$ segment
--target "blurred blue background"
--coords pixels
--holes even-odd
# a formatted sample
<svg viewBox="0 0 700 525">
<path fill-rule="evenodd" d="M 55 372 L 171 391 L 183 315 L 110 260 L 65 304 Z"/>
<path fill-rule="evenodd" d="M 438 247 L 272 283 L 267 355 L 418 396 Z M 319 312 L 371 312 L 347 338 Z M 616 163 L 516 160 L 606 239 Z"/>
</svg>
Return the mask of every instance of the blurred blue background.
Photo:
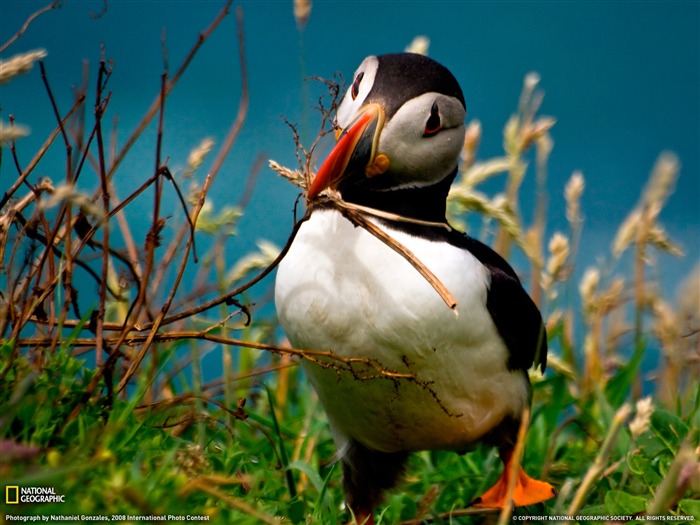
<svg viewBox="0 0 700 525">
<path fill-rule="evenodd" d="M 210 195 L 216 207 L 237 203 L 256 157 L 261 154 L 295 168 L 293 137 L 281 117 L 301 123 L 306 144 L 312 141 L 318 115 L 310 108 L 321 91 L 317 85 L 303 85 L 305 75 L 330 76 L 341 71 L 347 81 L 365 55 L 401 51 L 417 34 L 430 37 L 429 55 L 448 66 L 460 81 L 467 101 L 468 119 L 480 119 L 484 130 L 479 157 L 483 159 L 502 153 L 502 127 L 515 110 L 525 74 L 537 70 L 545 96 L 541 113 L 557 118 L 552 134 L 555 144 L 549 167 L 549 233 L 565 227 L 563 188 L 574 170 L 582 170 L 586 180 L 583 208 L 585 222 L 578 271 L 608 255 L 615 231 L 635 203 L 660 151 L 671 150 L 679 156 L 682 170 L 676 189 L 660 220 L 687 252 L 686 259 L 663 258 L 659 277 L 672 297 L 680 277 L 688 273 L 700 256 L 700 2 L 579 2 L 526 1 L 518 2 L 359 2 L 315 1 L 306 27 L 301 33 L 292 15 L 292 1 L 243 1 L 246 54 L 250 80 L 250 108 L 246 123 Z M 2 59 L 33 48 L 45 48 L 48 77 L 62 113 L 72 105 L 72 86 L 81 84 L 84 59 L 91 66 L 89 118 L 101 43 L 114 68 L 108 87 L 113 93 L 105 120 L 107 128 L 118 115 L 118 142 L 123 144 L 159 91 L 163 62 L 161 38 L 164 34 L 171 74 L 224 3 L 217 1 L 109 1 L 104 14 L 102 1 L 73 1 L 36 19 L 21 38 L 4 53 Z M 235 20 L 232 13 L 206 42 L 167 102 L 163 151 L 173 172 L 183 169 L 190 150 L 207 136 L 220 145 L 235 115 L 241 93 Z M 239 227 L 240 236 L 231 242 L 232 258 L 253 248 L 260 237 L 282 245 L 290 232 L 296 189 L 266 167 L 262 170 L 253 198 Z M 10 115 L 31 128 L 32 135 L 18 142 L 19 157 L 25 165 L 56 124 L 37 69 L 0 87 L 2 118 L 6 123 Z M 153 124 L 131 151 L 114 181 L 121 197 L 153 173 L 156 128 Z M 0 41 L 5 42 L 44 1 L 0 0 Z M 35 175 L 64 178 L 64 151 L 59 142 Z M 532 215 L 534 176 L 532 170 L 526 178 L 522 209 L 528 222 Z M 3 155 L 0 189 L 8 187 L 16 173 L 9 156 Z M 144 197 L 137 205 L 147 218 L 152 199 Z M 174 199 L 164 213 L 177 213 Z"/>
</svg>

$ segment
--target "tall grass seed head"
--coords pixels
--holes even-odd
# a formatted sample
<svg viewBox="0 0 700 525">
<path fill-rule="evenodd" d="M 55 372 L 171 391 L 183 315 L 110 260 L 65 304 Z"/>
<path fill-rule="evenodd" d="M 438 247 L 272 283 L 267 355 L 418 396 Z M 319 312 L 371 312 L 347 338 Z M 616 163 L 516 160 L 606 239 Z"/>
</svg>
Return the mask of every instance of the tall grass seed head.
<svg viewBox="0 0 700 525">
<path fill-rule="evenodd" d="M 14 124 L 8 124 L 4 122 L 0 121 L 0 144 L 8 143 L 29 135 L 30 131 L 28 127 L 22 125 Z"/>
<path fill-rule="evenodd" d="M 645 206 L 650 206 L 655 205 L 662 209 L 669 196 L 673 193 L 679 170 L 679 161 L 675 154 L 668 152 L 664 152 L 658 158 L 643 193 L 642 201 Z"/>
<path fill-rule="evenodd" d="M 617 258 L 629 247 L 636 238 L 639 224 L 642 219 L 642 212 L 638 209 L 634 209 L 627 217 L 620 226 L 614 239 L 612 249 L 613 255 Z"/>
<path fill-rule="evenodd" d="M 553 118 L 549 117 L 541 117 L 533 122 L 527 122 L 522 125 L 520 129 L 520 149 L 523 151 L 527 149 L 534 143 L 543 149 L 546 159 L 553 146 L 553 142 L 549 136 L 549 131 L 557 121 Z"/>
<path fill-rule="evenodd" d="M 589 267 L 585 272 L 583 277 L 579 285 L 579 290 L 585 310 L 588 311 L 592 310 L 595 300 L 597 289 L 600 282 L 600 273 L 597 268 Z"/>
<path fill-rule="evenodd" d="M 308 21 L 312 8 L 312 0 L 293 0 L 293 14 L 296 22 L 299 28 L 303 29 Z"/>
<path fill-rule="evenodd" d="M 481 140 L 482 131 L 482 127 L 479 120 L 471 120 L 466 129 L 464 142 L 461 155 L 463 164 L 462 170 L 473 165 L 476 158 L 476 154 Z"/>
<path fill-rule="evenodd" d="M 463 172 L 463 176 L 458 180 L 457 184 L 453 184 L 451 191 L 458 187 L 472 188 L 496 175 L 510 171 L 513 164 L 511 159 L 504 157 L 498 157 L 482 162 L 476 162 L 471 165 L 467 165 L 466 162 L 462 165 Z"/>
<path fill-rule="evenodd" d="M 541 102 L 542 98 L 535 96 L 537 92 L 537 87 L 542 79 L 538 72 L 528 72 L 524 78 L 523 85 L 519 101 L 518 110 L 521 117 L 524 122 L 531 121 Z"/>
<path fill-rule="evenodd" d="M 568 238 L 560 232 L 555 232 L 550 240 L 548 244 L 548 249 L 550 253 L 550 256 L 547 262 L 546 270 L 551 276 L 556 277 L 561 273 L 565 266 L 570 253 L 570 250 Z"/>
<path fill-rule="evenodd" d="M 685 255 L 684 250 L 679 245 L 672 241 L 665 229 L 662 225 L 656 223 L 651 226 L 647 233 L 647 241 L 661 251 L 677 257 L 681 257 Z"/>
<path fill-rule="evenodd" d="M 674 189 L 679 169 L 679 163 L 677 158 L 674 154 L 666 152 L 659 156 L 643 192 L 639 203 L 630 213 L 620 227 L 613 243 L 613 254 L 618 257 L 633 243 L 648 243 L 654 245 L 662 251 L 676 255 L 682 254 L 682 250 L 668 238 L 664 229 L 656 223 L 660 213 Z"/>
<path fill-rule="evenodd" d="M 624 301 L 623 293 L 625 288 L 625 283 L 624 279 L 620 277 L 616 277 L 611 283 L 608 288 L 600 293 L 597 299 L 598 307 L 602 313 L 608 313 L 621 305 Z"/>
<path fill-rule="evenodd" d="M 35 62 L 47 56 L 46 50 L 42 49 L 38 49 L 16 55 L 6 60 L 0 60 L 0 84 L 6 83 L 16 76 L 29 72 L 32 68 Z"/>
<path fill-rule="evenodd" d="M 545 271 L 542 272 L 541 279 L 541 284 L 542 288 L 547 294 L 550 300 L 556 299 L 557 295 L 557 291 L 554 287 L 554 283 L 558 281 L 565 281 L 569 274 L 566 264 L 570 254 L 570 250 L 568 238 L 560 232 L 555 232 L 548 244 L 548 248 L 550 255 L 547 261 Z"/>
<path fill-rule="evenodd" d="M 633 439 L 636 440 L 649 429 L 650 425 L 651 416 L 654 410 L 652 402 L 652 398 L 648 396 L 637 401 L 636 406 L 635 416 L 629 424 L 629 429 Z"/>
<path fill-rule="evenodd" d="M 207 155 L 212 149 L 215 143 L 213 139 L 208 137 L 202 140 L 202 142 L 190 152 L 187 163 L 187 168 L 184 175 L 187 178 L 191 177 L 194 171 L 196 171 L 202 164 Z"/>
<path fill-rule="evenodd" d="M 678 291 L 678 309 L 682 316 L 697 321 L 696 326 L 700 324 L 700 261 L 698 261 L 692 271 L 683 281 L 679 286 Z"/>
<path fill-rule="evenodd" d="M 657 296 L 653 302 L 653 312 L 655 321 L 653 329 L 654 333 L 661 342 L 663 349 L 673 354 L 672 350 L 680 335 L 681 326 L 678 317 L 669 303 Z"/>
<path fill-rule="evenodd" d="M 515 239 L 520 239 L 521 235 L 521 229 L 510 204 L 506 196 L 502 194 L 497 194 L 491 201 L 490 212 L 490 216 L 494 219 Z"/>
<path fill-rule="evenodd" d="M 50 209 L 64 202 L 68 202 L 78 207 L 88 217 L 96 217 L 99 221 L 104 215 L 103 210 L 92 202 L 91 197 L 86 193 L 80 191 L 72 184 L 63 183 L 54 187 L 49 198 L 43 199 L 40 203 L 40 208 L 44 210 Z"/>
<path fill-rule="evenodd" d="M 415 37 L 405 49 L 405 52 L 413 53 L 422 55 L 427 56 L 428 54 L 430 44 L 430 40 L 427 36 L 423 35 L 419 35 Z"/>
<path fill-rule="evenodd" d="M 524 93 L 532 93 L 536 88 L 541 80 L 541 77 L 539 73 L 533 71 L 528 73 L 525 77 L 524 82 L 524 90 L 523 88 Z"/>
<path fill-rule="evenodd" d="M 581 222 L 580 202 L 585 186 L 585 181 L 583 175 L 580 171 L 575 171 L 570 178 L 566 185 L 564 194 L 566 203 L 566 216 L 569 223 L 573 225 Z"/>
<path fill-rule="evenodd" d="M 527 230 L 522 241 L 522 246 L 523 250 L 527 256 L 538 268 L 542 267 L 544 263 L 540 248 L 541 243 L 540 242 L 542 231 L 538 228 L 534 227 Z"/>
<path fill-rule="evenodd" d="M 536 128 L 534 140 L 537 152 L 538 162 L 542 164 L 548 159 L 554 146 L 554 142 L 551 136 L 546 130 L 540 133 Z M 540 118 L 535 124 L 543 124 L 544 119 Z"/>
</svg>

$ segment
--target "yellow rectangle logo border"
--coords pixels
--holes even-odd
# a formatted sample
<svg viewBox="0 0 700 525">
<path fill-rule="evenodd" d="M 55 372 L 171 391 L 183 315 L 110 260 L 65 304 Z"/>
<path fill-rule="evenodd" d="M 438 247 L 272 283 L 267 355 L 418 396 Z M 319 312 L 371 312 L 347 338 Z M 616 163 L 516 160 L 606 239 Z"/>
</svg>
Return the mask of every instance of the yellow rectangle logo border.
<svg viewBox="0 0 700 525">
<path fill-rule="evenodd" d="M 10 485 L 6 486 L 5 501 L 6 504 L 18 504 L 19 502 L 19 486 L 8 486 Z M 11 489 L 14 489 L 14 500 L 11 500 L 10 495 Z"/>
</svg>

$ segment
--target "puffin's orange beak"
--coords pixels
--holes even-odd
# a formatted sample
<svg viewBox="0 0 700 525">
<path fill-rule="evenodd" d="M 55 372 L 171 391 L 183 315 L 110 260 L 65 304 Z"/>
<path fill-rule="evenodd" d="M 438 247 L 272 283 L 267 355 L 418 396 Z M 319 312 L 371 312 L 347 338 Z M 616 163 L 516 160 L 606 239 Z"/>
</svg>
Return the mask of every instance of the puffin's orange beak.
<svg viewBox="0 0 700 525">
<path fill-rule="evenodd" d="M 334 188 L 344 176 L 349 163 L 356 151 L 360 155 L 365 157 L 365 173 L 368 177 L 376 175 L 388 169 L 388 159 L 380 154 L 380 167 L 375 166 L 375 159 L 380 133 L 384 123 L 385 115 L 382 107 L 375 103 L 367 105 L 357 117 L 346 129 L 342 131 L 335 146 L 321 166 L 314 178 L 307 193 L 307 202 L 313 201 L 325 188 Z M 376 123 L 373 133 L 366 133 L 372 123 Z"/>
</svg>

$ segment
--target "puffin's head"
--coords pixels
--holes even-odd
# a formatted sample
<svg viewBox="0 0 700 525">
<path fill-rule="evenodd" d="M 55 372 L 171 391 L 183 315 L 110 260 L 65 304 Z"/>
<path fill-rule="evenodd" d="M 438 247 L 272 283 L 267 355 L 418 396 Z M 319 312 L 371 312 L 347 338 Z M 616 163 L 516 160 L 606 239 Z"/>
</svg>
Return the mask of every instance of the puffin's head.
<svg viewBox="0 0 700 525">
<path fill-rule="evenodd" d="M 310 201 L 326 188 L 335 188 L 343 195 L 355 192 L 371 192 L 431 186 L 455 173 L 464 139 L 466 107 L 461 88 L 452 74 L 444 66 L 425 56 L 410 53 L 366 57 L 355 72 L 353 81 L 338 108 L 336 122 L 339 129 L 337 143 L 317 173 L 306 196 Z"/>
</svg>

